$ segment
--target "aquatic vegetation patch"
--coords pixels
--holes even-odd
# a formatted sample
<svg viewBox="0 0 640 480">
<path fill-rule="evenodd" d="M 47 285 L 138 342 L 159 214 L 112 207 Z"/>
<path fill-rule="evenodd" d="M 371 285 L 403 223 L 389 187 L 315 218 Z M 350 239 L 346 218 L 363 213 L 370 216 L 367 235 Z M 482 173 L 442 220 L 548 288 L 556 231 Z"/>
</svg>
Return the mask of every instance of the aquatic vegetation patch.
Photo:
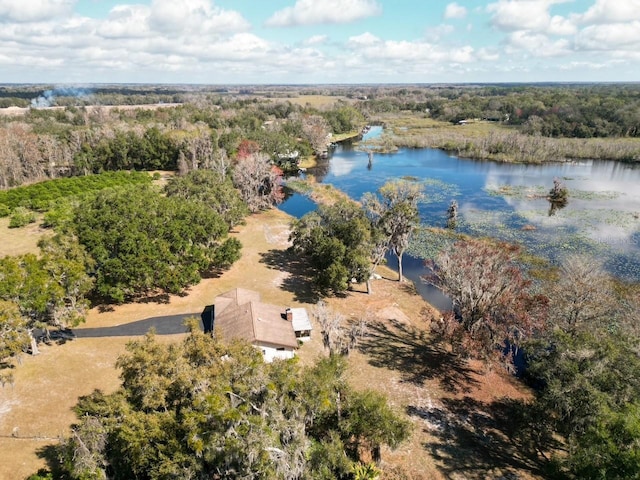
<svg viewBox="0 0 640 480">
<path fill-rule="evenodd" d="M 439 252 L 456 241 L 464 237 L 464 235 L 459 234 L 453 230 L 422 226 L 414 232 L 406 253 L 414 257 L 429 260 L 435 259 Z"/>
<path fill-rule="evenodd" d="M 535 198 L 546 198 L 549 193 L 550 187 L 541 185 L 528 186 L 524 185 L 508 185 L 491 186 L 485 187 L 485 191 L 491 196 L 516 198 L 520 199 Z M 568 199 L 593 200 L 609 200 L 618 198 L 621 194 L 620 192 L 610 191 L 592 191 L 580 190 L 569 188 Z"/>
<path fill-rule="evenodd" d="M 448 183 L 438 179 L 432 178 L 427 178 L 421 181 L 425 187 L 425 193 L 426 197 L 423 201 L 423 203 L 436 203 L 443 202 L 453 197 L 457 197 L 461 195 L 460 187 L 456 184 Z"/>
<path fill-rule="evenodd" d="M 415 233 L 409 247 L 409 254 L 426 260 L 434 258 L 440 250 L 465 235 L 489 238 L 522 246 L 532 258 L 540 257 L 556 264 L 569 254 L 578 254 L 591 256 L 601 259 L 610 272 L 624 280 L 636 281 L 640 280 L 640 244 L 633 242 L 638 230 L 638 221 L 632 212 L 622 212 L 611 209 L 589 210 L 570 210 L 562 211 L 555 216 L 549 217 L 545 210 L 535 209 L 524 211 L 499 211 L 476 209 L 467 209 L 457 222 L 455 230 L 423 227 Z M 618 240 L 607 238 L 607 227 L 615 227 Z M 595 232 L 603 232 L 603 238 L 599 238 Z"/>
</svg>

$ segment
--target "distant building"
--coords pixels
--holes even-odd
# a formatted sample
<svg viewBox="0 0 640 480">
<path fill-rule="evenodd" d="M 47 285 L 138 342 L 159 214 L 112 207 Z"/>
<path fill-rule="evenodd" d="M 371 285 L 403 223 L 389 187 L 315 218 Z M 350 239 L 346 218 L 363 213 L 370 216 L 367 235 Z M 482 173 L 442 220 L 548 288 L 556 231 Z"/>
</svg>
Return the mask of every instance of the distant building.
<svg viewBox="0 0 640 480">
<path fill-rule="evenodd" d="M 230 339 L 237 338 L 246 340 L 262 351 L 266 362 L 270 362 L 276 358 L 286 359 L 293 357 L 298 346 L 298 341 L 305 341 L 310 338 L 312 327 L 305 308 L 286 308 L 261 302 L 260 293 L 250 290 L 238 288 L 222 294 L 215 298 L 214 304 L 206 307 L 202 314 L 205 331 L 216 331 L 224 338 Z"/>
</svg>

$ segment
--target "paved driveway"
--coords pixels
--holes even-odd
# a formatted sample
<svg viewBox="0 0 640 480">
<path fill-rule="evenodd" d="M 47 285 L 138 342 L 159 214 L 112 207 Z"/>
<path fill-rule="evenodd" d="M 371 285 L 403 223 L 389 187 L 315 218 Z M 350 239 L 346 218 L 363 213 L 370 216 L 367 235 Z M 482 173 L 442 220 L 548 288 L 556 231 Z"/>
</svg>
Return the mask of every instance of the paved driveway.
<svg viewBox="0 0 640 480">
<path fill-rule="evenodd" d="M 155 328 L 157 335 L 168 335 L 184 333 L 188 331 L 184 324 L 184 320 L 189 317 L 193 317 L 200 318 L 201 311 L 196 313 L 188 313 L 176 315 L 153 317 L 111 327 L 73 329 L 73 334 L 78 338 L 110 337 L 115 336 L 141 336 L 146 334 L 151 328 Z"/>
</svg>

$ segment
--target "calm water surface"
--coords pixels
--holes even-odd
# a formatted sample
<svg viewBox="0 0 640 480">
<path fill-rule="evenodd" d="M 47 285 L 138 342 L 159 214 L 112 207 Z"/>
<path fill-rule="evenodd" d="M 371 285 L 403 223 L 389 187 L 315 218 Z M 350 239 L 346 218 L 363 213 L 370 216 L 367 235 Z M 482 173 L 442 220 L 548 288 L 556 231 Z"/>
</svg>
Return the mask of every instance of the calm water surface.
<svg viewBox="0 0 640 480">
<path fill-rule="evenodd" d="M 434 149 L 403 149 L 391 154 L 375 154 L 370 166 L 367 153 L 353 149 L 350 145 L 338 146 L 329 159 L 312 172 L 320 182 L 331 184 L 358 200 L 366 192 L 376 190 L 390 179 L 408 177 L 424 182 L 427 201 L 420 205 L 421 221 L 428 226 L 446 226 L 446 209 L 453 199 L 459 203 L 458 231 L 475 235 L 485 235 L 523 244 L 534 253 L 556 261 L 569 253 L 581 252 L 600 257 L 610 271 L 621 278 L 640 281 L 640 167 L 616 162 L 587 161 L 539 165 L 520 165 L 462 159 Z M 570 190 L 568 206 L 549 214 L 549 203 L 544 197 L 552 186 L 554 178 L 560 179 Z M 443 304 L 418 278 L 424 271 L 422 259 L 405 258 L 405 273 L 416 282 L 423 293 L 433 302 Z M 294 195 L 281 205 L 282 210 L 298 217 L 316 208 L 313 202 L 300 195 Z M 381 134 L 381 127 L 373 127 L 365 139 Z"/>
</svg>

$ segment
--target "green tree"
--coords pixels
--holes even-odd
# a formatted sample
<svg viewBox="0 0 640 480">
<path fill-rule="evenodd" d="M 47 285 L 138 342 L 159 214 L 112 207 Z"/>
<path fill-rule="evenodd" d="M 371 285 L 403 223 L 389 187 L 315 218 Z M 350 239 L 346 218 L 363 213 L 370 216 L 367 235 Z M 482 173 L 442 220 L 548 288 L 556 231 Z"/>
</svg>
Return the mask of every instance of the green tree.
<svg viewBox="0 0 640 480">
<path fill-rule="evenodd" d="M 82 203 L 76 211 L 74 222 L 74 228 L 80 242 L 95 261 L 97 294 L 110 301 L 122 302 L 126 299 L 160 292 L 179 293 L 182 289 L 199 281 L 201 272 L 230 265 L 239 257 L 240 244 L 235 238 L 225 238 L 229 228 L 222 218 L 201 202 L 195 202 L 176 197 L 165 197 L 151 187 L 139 188 L 125 188 L 101 192 L 93 199 Z"/>
<path fill-rule="evenodd" d="M 167 195 L 203 203 L 221 216 L 230 228 L 242 223 L 249 212 L 247 206 L 229 178 L 221 178 L 219 174 L 211 170 L 195 170 L 184 176 L 171 178 L 165 187 L 165 191 Z"/>
<path fill-rule="evenodd" d="M 5 365 L 5 360 L 15 356 L 26 350 L 30 342 L 27 319 L 23 317 L 18 306 L 14 302 L 2 300 L 0 302 L 0 385 L 12 381 L 12 376 L 4 374 L 2 370 Z"/>
<path fill-rule="evenodd" d="M 353 393 L 344 379 L 344 364 L 338 359 L 321 360 L 315 367 L 302 370 L 295 361 L 278 361 L 271 364 L 263 363 L 261 352 L 243 341 L 228 343 L 201 332 L 194 319 L 190 324 L 191 332 L 180 344 L 158 343 L 153 334 L 127 345 L 128 353 L 118 360 L 122 381 L 122 388 L 109 396 L 99 392 L 80 399 L 76 409 L 79 421 L 62 447 L 65 468 L 72 478 L 154 479 L 175 478 L 333 479 L 350 478 L 352 465 L 359 460 L 358 447 L 391 443 L 394 447 L 408 435 L 407 423 L 392 412 L 380 395 Z"/>
<path fill-rule="evenodd" d="M 73 235 L 58 234 L 52 237 L 46 237 L 38 243 L 41 253 L 40 262 L 43 268 L 47 273 L 51 281 L 51 288 L 55 293 L 50 299 L 48 307 L 49 321 L 48 323 L 60 328 L 75 326 L 84 321 L 86 312 L 89 307 L 89 303 L 86 297 L 93 288 L 94 280 L 92 276 L 94 269 L 94 261 Z"/>
<path fill-rule="evenodd" d="M 370 273 L 370 257 L 372 249 L 372 239 L 371 224 L 361 208 L 351 201 L 341 201 L 331 206 L 322 205 L 318 209 L 293 222 L 291 237 L 294 251 L 307 255 L 311 266 L 314 270 L 314 280 L 318 288 L 323 292 L 341 293 L 347 290 L 352 279 L 361 282 L 367 281 Z"/>
<path fill-rule="evenodd" d="M 617 480 L 640 479 L 640 406 L 637 402 L 622 407 L 619 411 L 605 411 L 600 415 L 596 424 L 588 429 L 584 434 L 577 437 L 572 454 L 568 461 L 569 470 L 576 478 L 594 480 Z"/>
<path fill-rule="evenodd" d="M 423 197 L 423 186 L 418 183 L 405 180 L 394 180 L 386 183 L 380 188 L 377 195 L 369 192 L 364 195 L 362 201 L 365 210 L 373 223 L 382 234 L 386 247 L 391 249 L 398 260 L 399 281 L 403 281 L 402 257 L 409 244 L 412 234 L 419 224 L 420 220 L 418 208 L 418 204 Z"/>
<path fill-rule="evenodd" d="M 59 235 L 40 241 L 41 257 L 31 254 L 14 257 L 5 257 L 0 260 L 0 299 L 11 302 L 18 307 L 21 318 L 25 320 L 25 327 L 30 340 L 32 354 L 38 353 L 37 344 L 33 335 L 34 329 L 39 328 L 46 330 L 50 327 L 65 328 L 77 325 L 83 321 L 88 303 L 85 299 L 92 287 L 92 280 L 89 274 L 92 264 L 91 260 L 74 238 L 64 237 Z"/>
<path fill-rule="evenodd" d="M 29 224 L 36 222 L 36 216 L 34 212 L 29 210 L 24 207 L 17 207 L 13 212 L 9 224 L 9 228 L 18 228 L 23 227 Z"/>
<path fill-rule="evenodd" d="M 637 400 L 640 396 L 640 379 L 637 374 L 640 364 L 637 352 L 638 338 L 618 335 L 605 335 L 588 332 L 568 334 L 556 329 L 543 340 L 527 346 L 529 367 L 528 374 L 541 386 L 536 395 L 536 411 L 540 414 L 534 420 L 538 427 L 557 432 L 564 437 L 568 454 L 561 462 L 575 478 L 639 478 L 638 459 L 640 452 L 640 432 L 637 421 Z M 627 470 L 632 464 L 636 470 Z"/>
<path fill-rule="evenodd" d="M 637 294 L 632 290 L 616 289 L 611 279 L 597 262 L 578 256 L 569 256 L 563 262 L 556 277 L 551 279 L 545 289 L 549 299 L 549 330 L 526 345 L 528 364 L 527 375 L 537 384 L 533 423 L 537 429 L 554 432 L 563 436 L 568 454 L 559 461 L 566 472 L 574 478 L 605 479 L 640 478 L 640 435 L 637 400 L 640 396 L 640 357 L 637 350 L 639 342 L 636 321 L 639 316 Z"/>
</svg>

